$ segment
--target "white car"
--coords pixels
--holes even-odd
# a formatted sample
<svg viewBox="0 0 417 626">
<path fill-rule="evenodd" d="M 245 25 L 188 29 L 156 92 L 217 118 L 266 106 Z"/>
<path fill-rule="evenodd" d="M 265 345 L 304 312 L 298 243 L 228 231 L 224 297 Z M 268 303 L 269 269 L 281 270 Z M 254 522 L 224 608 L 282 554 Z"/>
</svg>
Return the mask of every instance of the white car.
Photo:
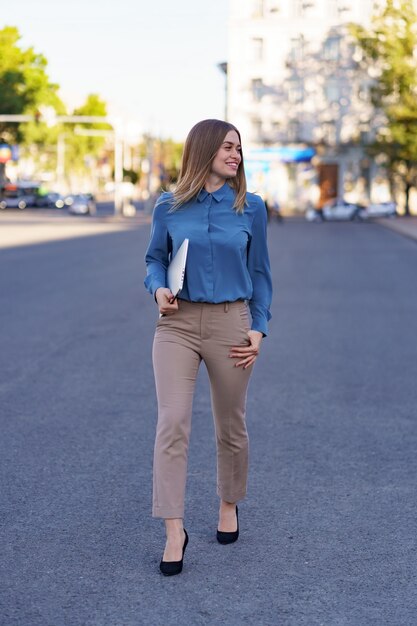
<svg viewBox="0 0 417 626">
<path fill-rule="evenodd" d="M 322 211 L 324 220 L 349 220 L 360 219 L 360 215 L 361 207 L 356 204 L 347 202 L 341 198 L 335 199 L 324 203 Z"/>
<path fill-rule="evenodd" d="M 94 198 L 89 194 L 79 194 L 71 196 L 72 202 L 68 207 L 69 213 L 80 215 L 94 215 L 96 212 L 96 204 Z"/>
<path fill-rule="evenodd" d="M 332 221 L 357 220 L 361 219 L 361 210 L 365 207 L 352 203 L 350 203 L 340 198 L 336 198 L 325 203 L 321 209 L 309 209 L 306 214 L 306 219 L 309 221 Z"/>
<path fill-rule="evenodd" d="M 380 203 L 373 203 L 364 208 L 360 212 L 360 217 L 363 219 L 382 217 L 397 217 L 397 207 L 395 202 L 382 202 Z"/>
</svg>

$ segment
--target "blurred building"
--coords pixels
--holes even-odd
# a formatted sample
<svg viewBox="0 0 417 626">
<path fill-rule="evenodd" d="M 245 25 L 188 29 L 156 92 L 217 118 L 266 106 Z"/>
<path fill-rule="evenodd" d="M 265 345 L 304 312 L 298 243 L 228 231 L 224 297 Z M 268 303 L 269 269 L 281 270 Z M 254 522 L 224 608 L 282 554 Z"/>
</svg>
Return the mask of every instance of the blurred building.
<svg viewBox="0 0 417 626">
<path fill-rule="evenodd" d="M 366 23 L 371 18 L 374 0 L 231 0 L 228 68 L 227 103 L 228 117 L 240 130 L 245 142 L 248 177 L 251 188 L 289 208 L 303 210 L 310 204 L 321 206 L 329 197 L 343 196 L 351 200 L 365 201 L 374 193 L 382 200 L 388 192 L 384 183 L 372 189 L 374 179 L 379 179 L 363 148 L 371 139 L 375 121 L 369 94 L 370 78 L 359 67 L 359 53 L 349 34 L 347 23 L 352 22 Z"/>
</svg>

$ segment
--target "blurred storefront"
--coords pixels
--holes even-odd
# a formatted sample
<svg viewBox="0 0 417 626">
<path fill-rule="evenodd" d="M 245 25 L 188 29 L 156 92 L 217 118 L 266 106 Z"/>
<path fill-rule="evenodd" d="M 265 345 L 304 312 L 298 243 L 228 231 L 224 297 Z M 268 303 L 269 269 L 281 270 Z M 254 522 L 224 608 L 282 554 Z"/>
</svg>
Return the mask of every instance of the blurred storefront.
<svg viewBox="0 0 417 626">
<path fill-rule="evenodd" d="M 277 204 L 285 210 L 295 210 L 300 206 L 305 206 L 314 201 L 311 195 L 313 189 L 316 185 L 316 172 L 311 162 L 315 154 L 315 150 L 309 147 L 289 146 L 282 147 L 250 148 L 245 151 L 245 168 L 248 184 L 248 189 L 261 195 L 272 204 Z"/>
</svg>

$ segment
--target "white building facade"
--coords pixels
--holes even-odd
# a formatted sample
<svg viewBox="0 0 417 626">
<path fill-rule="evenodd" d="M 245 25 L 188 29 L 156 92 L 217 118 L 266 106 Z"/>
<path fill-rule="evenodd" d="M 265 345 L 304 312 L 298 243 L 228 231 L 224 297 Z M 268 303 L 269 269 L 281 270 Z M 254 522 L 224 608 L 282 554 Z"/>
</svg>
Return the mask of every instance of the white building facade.
<svg viewBox="0 0 417 626">
<path fill-rule="evenodd" d="M 309 205 L 321 206 L 329 197 L 342 196 L 352 200 L 366 200 L 372 194 L 373 166 L 365 155 L 364 147 L 372 137 L 373 111 L 369 96 L 369 77 L 359 69 L 358 51 L 353 44 L 346 25 L 351 22 L 366 24 L 371 18 L 374 0 L 231 0 L 228 70 L 228 119 L 238 127 L 248 151 L 249 180 L 255 190 L 289 208 L 303 210 Z M 382 185 L 377 199 L 384 200 L 388 190 Z"/>
</svg>

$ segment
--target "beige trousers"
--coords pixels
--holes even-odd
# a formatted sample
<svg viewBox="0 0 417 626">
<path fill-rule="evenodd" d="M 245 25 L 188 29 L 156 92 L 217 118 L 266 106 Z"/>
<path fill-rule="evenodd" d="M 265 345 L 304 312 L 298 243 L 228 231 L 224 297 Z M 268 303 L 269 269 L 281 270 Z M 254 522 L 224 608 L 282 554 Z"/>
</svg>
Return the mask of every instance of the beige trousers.
<svg viewBox="0 0 417 626">
<path fill-rule="evenodd" d="M 153 516 L 165 518 L 183 518 L 187 465 L 194 387 L 200 363 L 204 361 L 209 375 L 217 448 L 217 492 L 222 499 L 229 502 L 235 502 L 245 497 L 248 466 L 248 439 L 245 420 L 246 394 L 252 368 L 235 367 L 236 360 L 228 357 L 231 346 L 249 345 L 247 333 L 250 327 L 247 306 L 243 301 L 218 304 L 188 302 L 179 299 L 179 310 L 174 315 L 161 317 L 157 324 L 153 347 L 153 360 L 158 406 L 158 417 L 154 456 L 153 495 Z"/>
</svg>

